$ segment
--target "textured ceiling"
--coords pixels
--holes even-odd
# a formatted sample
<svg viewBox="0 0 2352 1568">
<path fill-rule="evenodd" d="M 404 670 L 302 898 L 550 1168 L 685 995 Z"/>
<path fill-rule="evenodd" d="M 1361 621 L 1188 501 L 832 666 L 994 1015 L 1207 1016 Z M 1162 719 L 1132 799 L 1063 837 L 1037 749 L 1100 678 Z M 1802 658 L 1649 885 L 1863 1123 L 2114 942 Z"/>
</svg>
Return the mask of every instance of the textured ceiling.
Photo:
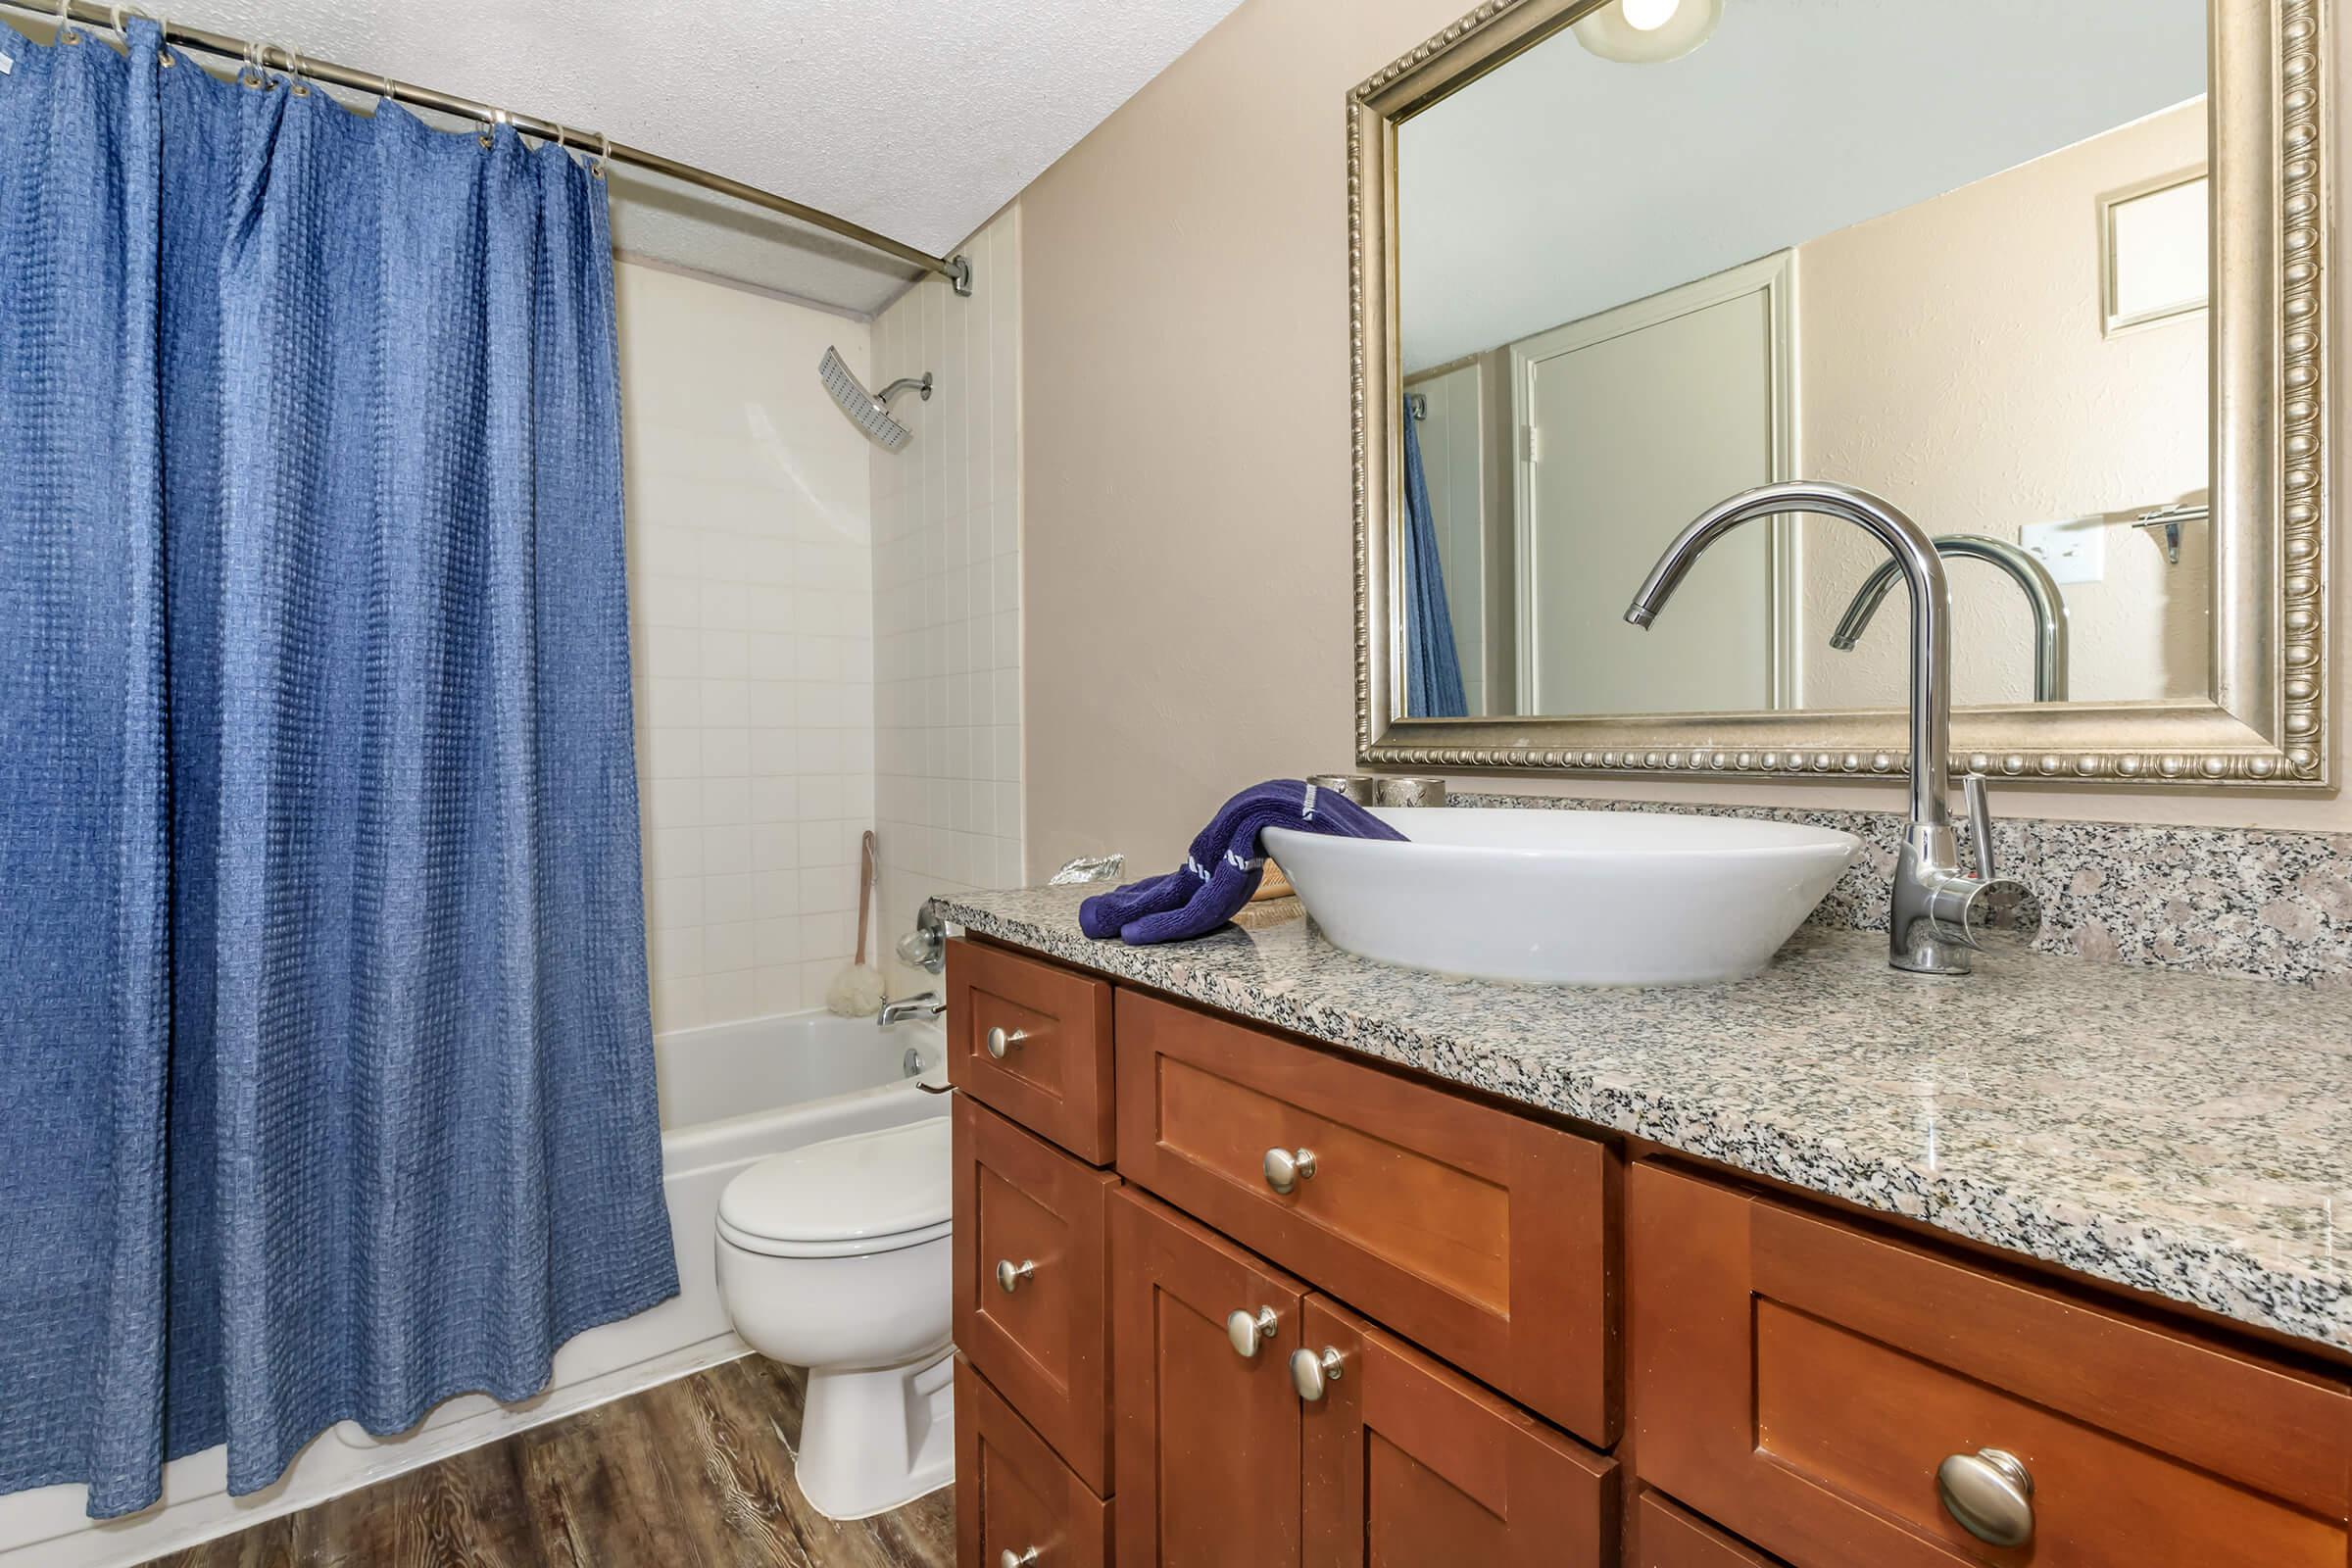
<svg viewBox="0 0 2352 1568">
<path fill-rule="evenodd" d="M 710 0 L 691 6 L 666 0 L 180 0 L 147 3 L 183 21 L 586 127 L 810 204 L 935 254 L 955 246 L 1233 8 L 1238 0 Z M 647 180 L 616 183 L 615 240 L 623 250 L 743 278 L 853 310 L 871 311 L 895 293 L 906 274 L 828 244 L 789 244 L 797 229 Z"/>
</svg>

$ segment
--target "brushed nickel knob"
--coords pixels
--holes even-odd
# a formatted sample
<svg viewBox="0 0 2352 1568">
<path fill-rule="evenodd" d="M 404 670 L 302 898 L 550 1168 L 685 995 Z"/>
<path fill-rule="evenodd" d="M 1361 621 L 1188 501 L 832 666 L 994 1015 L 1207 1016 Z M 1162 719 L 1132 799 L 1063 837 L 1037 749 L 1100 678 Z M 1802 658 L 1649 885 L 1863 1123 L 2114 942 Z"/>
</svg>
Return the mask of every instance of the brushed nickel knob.
<svg viewBox="0 0 2352 1568">
<path fill-rule="evenodd" d="M 1014 1293 L 1023 1281 L 1033 1276 L 1036 1266 L 1034 1260 L 1024 1259 L 1017 1265 L 1008 1259 L 1000 1259 L 995 1266 L 995 1278 L 1000 1289 L 1007 1295 Z"/>
<path fill-rule="evenodd" d="M 1278 1316 L 1271 1306 L 1260 1307 L 1254 1315 L 1245 1309 L 1238 1309 L 1228 1314 L 1226 1325 L 1229 1340 L 1237 1354 L 1246 1359 L 1253 1359 L 1261 1343 L 1272 1338 L 1278 1329 Z"/>
<path fill-rule="evenodd" d="M 1295 1391 L 1302 1401 L 1317 1402 L 1325 1396 L 1328 1384 L 1341 1379 L 1343 1358 L 1338 1348 L 1326 1347 L 1319 1352 L 1303 1348 L 1293 1352 L 1288 1363 Z"/>
<path fill-rule="evenodd" d="M 1010 1048 L 1028 1038 L 1027 1032 L 1022 1030 L 1006 1031 L 1002 1025 L 989 1028 L 985 1037 L 985 1049 L 992 1058 L 1003 1060 L 1006 1055 Z"/>
<path fill-rule="evenodd" d="M 1294 1152 L 1277 1148 L 1266 1150 L 1262 1162 L 1264 1181 L 1277 1194 L 1290 1195 L 1299 1181 L 1313 1177 L 1317 1168 L 1316 1157 L 1310 1149 L 1300 1148 Z"/>
<path fill-rule="evenodd" d="M 1004 1549 L 999 1560 L 1000 1568 L 1030 1568 L 1041 1561 L 1042 1554 L 1039 1547 L 1032 1545 L 1017 1554 L 1010 1548 Z"/>
<path fill-rule="evenodd" d="M 2023 1463 L 2008 1451 L 1987 1447 L 1971 1454 L 1951 1454 L 1940 1462 L 1936 1474 L 1939 1496 L 1949 1516 L 1972 1536 L 1996 1546 L 2019 1546 L 2033 1539 L 2033 1478 Z"/>
</svg>

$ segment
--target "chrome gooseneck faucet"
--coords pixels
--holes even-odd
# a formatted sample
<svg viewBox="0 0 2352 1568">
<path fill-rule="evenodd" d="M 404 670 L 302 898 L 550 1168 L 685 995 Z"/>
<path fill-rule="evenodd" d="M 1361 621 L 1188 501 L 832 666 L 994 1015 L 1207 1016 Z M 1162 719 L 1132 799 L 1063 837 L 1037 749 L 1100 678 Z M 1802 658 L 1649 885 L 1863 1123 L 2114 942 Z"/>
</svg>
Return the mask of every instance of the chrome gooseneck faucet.
<svg viewBox="0 0 2352 1568">
<path fill-rule="evenodd" d="M 1799 481 L 1767 485 L 1731 497 L 1699 515 L 1669 546 L 1630 604 L 1625 619 L 1646 629 L 1700 554 L 1743 521 L 1791 513 L 1814 513 L 1860 525 L 1886 547 L 1907 583 L 1911 600 L 1909 816 L 1894 874 L 1890 900 L 1889 962 L 1898 969 L 1927 974 L 1967 974 L 1996 888 L 2016 889 L 1992 875 L 1988 809 L 1981 775 L 1970 775 L 1967 792 L 1980 876 L 1959 869 L 1957 838 L 1947 811 L 1950 677 L 1947 587 L 1936 544 L 1913 520 L 1886 501 L 1863 491 L 1831 483 Z"/>
<path fill-rule="evenodd" d="M 1996 566 L 2012 578 L 2026 596 L 2034 624 L 2034 699 L 2038 702 L 2066 701 L 2068 693 L 2068 612 L 2054 577 L 2037 558 L 2016 545 L 1980 535 L 1946 535 L 1934 538 L 1934 547 L 1942 557 L 1978 560 Z M 1902 571 L 1898 562 L 1882 563 L 1862 583 L 1830 638 L 1830 647 L 1841 652 L 1852 651 Z"/>
</svg>

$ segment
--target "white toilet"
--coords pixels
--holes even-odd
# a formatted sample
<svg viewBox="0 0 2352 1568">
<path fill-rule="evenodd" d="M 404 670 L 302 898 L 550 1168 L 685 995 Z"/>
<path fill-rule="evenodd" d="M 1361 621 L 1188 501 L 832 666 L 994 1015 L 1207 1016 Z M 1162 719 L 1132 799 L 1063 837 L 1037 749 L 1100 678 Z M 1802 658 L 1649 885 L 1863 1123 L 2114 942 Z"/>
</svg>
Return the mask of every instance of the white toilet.
<svg viewBox="0 0 2352 1568">
<path fill-rule="evenodd" d="M 838 1138 L 760 1160 L 737 1174 L 721 1195 L 716 1225 L 716 1272 L 721 1297 L 741 1338 L 763 1355 L 809 1369 L 796 1474 L 809 1505 L 834 1520 L 857 1519 L 897 1507 L 952 1482 L 954 1471 L 950 1123 L 939 1114 L 903 1126 Z"/>
</svg>

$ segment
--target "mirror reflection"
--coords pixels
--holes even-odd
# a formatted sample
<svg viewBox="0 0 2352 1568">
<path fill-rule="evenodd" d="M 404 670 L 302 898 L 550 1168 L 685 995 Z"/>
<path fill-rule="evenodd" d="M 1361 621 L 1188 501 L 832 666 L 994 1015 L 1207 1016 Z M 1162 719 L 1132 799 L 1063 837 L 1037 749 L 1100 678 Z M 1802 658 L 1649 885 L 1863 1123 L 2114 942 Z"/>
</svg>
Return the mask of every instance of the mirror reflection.
<svg viewBox="0 0 2352 1568">
<path fill-rule="evenodd" d="M 1883 550 L 1855 528 L 1800 515 L 1752 524 L 1707 553 L 1647 634 L 1624 624 L 1626 602 L 1675 532 L 1714 501 L 1778 478 L 1832 480 L 1883 494 L 1939 540 L 1951 587 L 1955 700 L 1968 706 L 2201 698 L 2212 689 L 2206 13 L 2199 0 L 1613 0 L 1397 126 L 1398 280 L 1404 487 L 1393 559 L 1403 712 L 1413 716 L 1660 714 L 1902 707 L 1910 609 Z"/>
</svg>

